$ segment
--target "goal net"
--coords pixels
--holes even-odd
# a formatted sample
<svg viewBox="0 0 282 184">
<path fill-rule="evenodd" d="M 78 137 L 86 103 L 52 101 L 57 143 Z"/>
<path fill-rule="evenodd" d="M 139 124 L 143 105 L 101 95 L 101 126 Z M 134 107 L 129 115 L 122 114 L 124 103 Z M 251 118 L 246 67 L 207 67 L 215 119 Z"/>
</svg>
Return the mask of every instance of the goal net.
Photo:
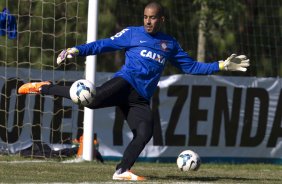
<svg viewBox="0 0 282 184">
<path fill-rule="evenodd" d="M 0 2 L 1 17 L 0 56 L 1 85 L 0 132 L 0 151 L 3 153 L 16 153 L 32 146 L 32 149 L 37 149 L 33 146 L 35 142 L 39 146 L 39 151 L 43 149 L 42 145 L 47 145 L 54 149 L 61 149 L 65 147 L 64 145 L 71 145 L 73 140 L 82 135 L 83 119 L 83 108 L 73 105 L 70 100 L 56 97 L 44 96 L 45 97 L 33 95 L 29 96 L 16 94 L 18 87 L 24 83 L 31 81 L 41 81 L 48 80 L 54 83 L 70 85 L 74 81 L 84 77 L 84 61 L 82 57 L 76 61 L 59 66 L 55 63 L 57 55 L 65 48 L 84 43 L 86 39 L 87 21 L 87 1 L 71 0 L 36 0 L 32 1 L 28 0 L 5 0 Z"/>
<path fill-rule="evenodd" d="M 83 109 L 75 105 L 69 100 L 56 97 L 35 95 L 18 95 L 16 91 L 21 84 L 31 81 L 49 80 L 55 83 L 70 85 L 73 81 L 84 78 L 85 58 L 77 58 L 72 62 L 57 66 L 55 62 L 57 56 L 62 49 L 85 43 L 86 41 L 88 5 L 88 0 L 0 0 L 0 73 L 0 87 L 1 91 L 0 108 L 0 153 L 15 153 L 30 146 L 35 142 L 45 143 L 59 149 L 71 144 L 73 139 L 78 139 L 83 133 Z M 276 77 L 282 75 L 281 60 L 281 41 L 282 37 L 281 20 L 281 1 L 273 0 L 247 1 L 239 0 L 195 0 L 191 1 L 183 0 L 159 0 L 165 8 L 166 20 L 164 31 L 175 37 L 191 57 L 203 61 L 213 61 L 227 58 L 232 53 L 244 54 L 251 58 L 251 66 L 249 71 L 243 74 L 233 73 L 220 73 L 224 75 L 240 75 L 264 77 Z M 144 6 L 148 0 L 99 0 L 98 38 L 105 38 L 113 35 L 128 26 L 138 26 L 144 24 L 142 19 Z M 123 52 L 114 52 L 97 56 L 97 72 L 114 72 L 120 68 L 124 60 Z M 180 72 L 174 68 L 167 66 L 164 75 L 174 74 Z M 98 74 L 97 84 L 108 79 L 108 75 Z"/>
</svg>

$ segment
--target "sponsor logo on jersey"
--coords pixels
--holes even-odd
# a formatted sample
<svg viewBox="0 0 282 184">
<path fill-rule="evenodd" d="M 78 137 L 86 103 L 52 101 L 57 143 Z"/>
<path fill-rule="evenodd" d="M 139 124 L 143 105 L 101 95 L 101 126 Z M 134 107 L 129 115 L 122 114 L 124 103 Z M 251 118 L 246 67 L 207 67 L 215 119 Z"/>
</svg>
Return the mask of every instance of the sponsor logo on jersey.
<svg viewBox="0 0 282 184">
<path fill-rule="evenodd" d="M 165 57 L 162 56 L 158 54 L 151 51 L 146 50 L 142 50 L 140 53 L 140 54 L 142 57 L 146 57 L 154 60 L 162 64 L 165 64 Z"/>
</svg>

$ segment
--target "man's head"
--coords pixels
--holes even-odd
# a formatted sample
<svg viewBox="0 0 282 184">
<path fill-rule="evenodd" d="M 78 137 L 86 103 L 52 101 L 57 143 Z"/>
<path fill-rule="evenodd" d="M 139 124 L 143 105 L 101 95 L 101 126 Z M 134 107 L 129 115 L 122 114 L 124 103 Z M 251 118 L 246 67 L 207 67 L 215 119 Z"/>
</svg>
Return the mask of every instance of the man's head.
<svg viewBox="0 0 282 184">
<path fill-rule="evenodd" d="M 154 34 L 161 30 L 162 24 L 163 24 L 165 19 L 164 14 L 164 10 L 162 6 L 159 3 L 155 2 L 151 2 L 145 6 L 144 12 L 144 16 L 143 21 L 144 19 L 144 27 L 148 34 Z"/>
</svg>

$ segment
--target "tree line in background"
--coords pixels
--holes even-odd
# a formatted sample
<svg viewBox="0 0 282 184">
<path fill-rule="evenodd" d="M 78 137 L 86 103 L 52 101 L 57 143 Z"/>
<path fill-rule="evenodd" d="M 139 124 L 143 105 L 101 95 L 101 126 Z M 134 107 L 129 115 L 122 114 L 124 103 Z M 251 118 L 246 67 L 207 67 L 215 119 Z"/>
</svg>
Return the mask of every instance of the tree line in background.
<svg viewBox="0 0 282 184">
<path fill-rule="evenodd" d="M 273 77 L 282 75 L 282 68 L 279 61 L 282 61 L 281 47 L 282 39 L 282 29 L 281 25 L 282 11 L 281 1 L 271 0 L 262 0 L 258 1 L 250 0 L 195 0 L 191 1 L 183 0 L 158 0 L 164 6 L 167 19 L 164 31 L 177 39 L 184 50 L 193 58 L 203 61 L 212 61 L 227 58 L 231 53 L 246 54 L 251 60 L 251 68 L 246 74 L 236 73 L 221 73 L 225 75 L 239 75 Z M 87 36 L 87 25 L 88 1 L 70 0 L 38 0 L 34 1 L 24 0 L 5 0 L 0 2 L 0 11 L 5 7 L 16 17 L 18 29 L 18 38 L 10 41 L 6 36 L 0 36 L 0 65 L 8 67 L 28 67 L 42 69 L 75 70 L 84 70 L 84 58 L 78 58 L 73 62 L 60 66 L 55 65 L 56 57 L 62 49 L 85 43 Z M 148 0 L 99 0 L 98 38 L 108 38 L 128 26 L 136 26 L 143 25 L 143 9 Z M 123 51 L 97 55 L 97 70 L 111 72 L 118 70 L 124 61 Z M 163 75 L 178 73 L 177 68 L 167 67 Z"/>
</svg>

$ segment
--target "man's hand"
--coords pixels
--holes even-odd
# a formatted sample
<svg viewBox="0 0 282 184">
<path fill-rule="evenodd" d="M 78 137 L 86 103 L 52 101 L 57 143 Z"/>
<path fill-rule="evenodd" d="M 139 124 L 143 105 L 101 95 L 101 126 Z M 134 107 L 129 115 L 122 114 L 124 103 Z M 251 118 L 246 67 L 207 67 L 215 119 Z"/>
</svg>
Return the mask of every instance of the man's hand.
<svg viewBox="0 0 282 184">
<path fill-rule="evenodd" d="M 250 65 L 249 60 L 245 55 L 241 55 L 237 56 L 236 54 L 233 54 L 224 61 L 219 61 L 219 66 L 220 70 L 233 71 L 240 71 L 244 72 L 247 71 L 247 67 Z"/>
<path fill-rule="evenodd" d="M 58 55 L 57 59 L 57 63 L 58 65 L 62 63 L 62 62 L 66 60 L 66 58 L 72 58 L 76 56 L 77 54 L 78 56 L 79 50 L 74 47 L 73 48 L 69 48 L 65 50 L 64 50 Z"/>
</svg>

